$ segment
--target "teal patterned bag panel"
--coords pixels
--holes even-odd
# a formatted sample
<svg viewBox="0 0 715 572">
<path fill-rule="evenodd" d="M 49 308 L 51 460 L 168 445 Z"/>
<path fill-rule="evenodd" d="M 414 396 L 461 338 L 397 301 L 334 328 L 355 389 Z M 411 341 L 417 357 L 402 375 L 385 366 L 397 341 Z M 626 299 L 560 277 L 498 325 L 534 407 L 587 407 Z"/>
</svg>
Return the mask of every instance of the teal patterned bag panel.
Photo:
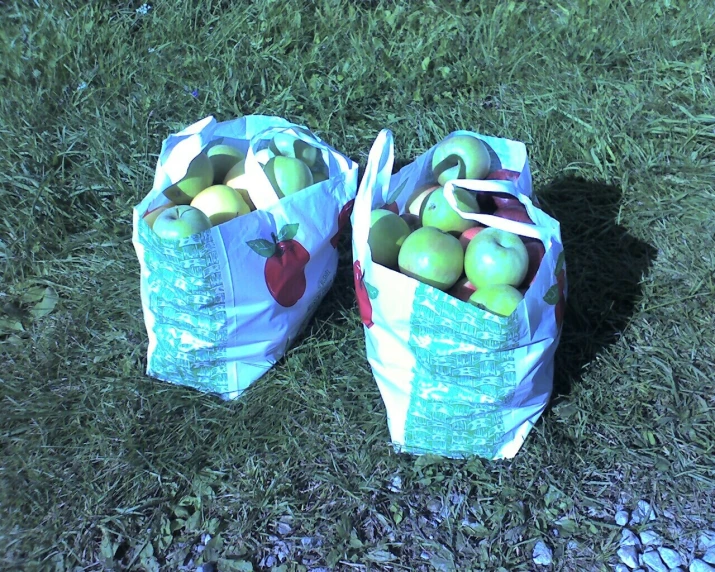
<svg viewBox="0 0 715 572">
<path fill-rule="evenodd" d="M 186 238 L 181 246 L 163 243 L 146 224 L 139 223 L 139 240 L 146 250 L 143 259 L 142 287 L 146 293 L 147 305 L 154 318 L 152 332 L 155 344 L 149 355 L 148 374 L 162 380 L 195 388 L 201 391 L 223 393 L 228 392 L 225 354 L 227 331 L 226 324 L 225 295 L 220 263 L 212 235 L 209 231 Z"/>
<path fill-rule="evenodd" d="M 474 455 L 491 458 L 500 447 L 505 431 L 502 410 L 513 394 L 518 382 L 515 355 L 520 336 L 518 316 L 503 318 L 484 312 L 465 310 L 464 304 L 446 294 L 420 284 L 416 290 L 410 326 L 409 346 L 416 359 L 412 389 L 405 428 L 403 451 L 417 454 L 431 453 L 454 457 Z"/>
</svg>

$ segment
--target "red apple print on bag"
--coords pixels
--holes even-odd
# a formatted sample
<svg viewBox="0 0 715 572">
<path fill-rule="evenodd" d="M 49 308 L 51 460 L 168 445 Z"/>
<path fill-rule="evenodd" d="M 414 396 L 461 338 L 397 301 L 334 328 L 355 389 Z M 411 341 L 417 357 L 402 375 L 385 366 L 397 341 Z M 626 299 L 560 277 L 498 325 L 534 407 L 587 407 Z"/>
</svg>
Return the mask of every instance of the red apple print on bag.
<svg viewBox="0 0 715 572">
<path fill-rule="evenodd" d="M 331 238 L 330 242 L 333 248 L 337 248 L 338 241 L 343 228 L 347 223 L 349 219 L 352 212 L 354 203 L 354 199 L 352 199 L 346 203 L 341 210 L 338 216 L 338 229 L 335 235 Z"/>
<path fill-rule="evenodd" d="M 360 261 L 354 261 L 354 278 L 356 295 L 362 323 L 368 328 L 372 327 L 374 324 L 372 320 L 372 305 L 370 300 L 375 298 L 378 294 L 377 289 L 364 280 L 364 272 L 362 271 Z"/>
<path fill-rule="evenodd" d="M 247 243 L 252 250 L 267 259 L 264 271 L 264 275 L 267 287 L 271 295 L 281 306 L 290 307 L 296 304 L 304 294 L 306 289 L 306 283 L 305 268 L 310 259 L 310 254 L 295 238 L 299 224 L 285 224 L 280 230 L 277 236 L 271 232 L 272 241 L 261 239 L 252 240 Z"/>
<path fill-rule="evenodd" d="M 555 306 L 555 317 L 557 328 L 561 328 L 563 322 L 566 304 L 565 290 L 566 288 L 566 278 L 565 257 L 563 251 L 558 256 L 555 272 L 557 283 L 551 286 L 544 296 L 544 301 Z"/>
</svg>

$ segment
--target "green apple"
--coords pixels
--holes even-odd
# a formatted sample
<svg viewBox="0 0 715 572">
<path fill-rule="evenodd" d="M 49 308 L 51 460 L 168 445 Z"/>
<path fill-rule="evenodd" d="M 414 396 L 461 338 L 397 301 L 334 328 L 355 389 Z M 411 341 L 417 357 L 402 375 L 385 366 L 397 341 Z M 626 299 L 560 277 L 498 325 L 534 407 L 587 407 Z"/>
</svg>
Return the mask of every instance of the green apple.
<svg viewBox="0 0 715 572">
<path fill-rule="evenodd" d="M 450 206 L 444 194 L 444 187 L 440 187 L 428 195 L 422 207 L 421 222 L 423 226 L 431 226 L 458 236 L 466 230 L 477 225 L 479 223 L 464 218 Z M 481 212 L 475 195 L 464 189 L 454 188 L 454 195 L 457 205 L 462 212 L 475 214 Z"/>
<path fill-rule="evenodd" d="M 440 185 L 433 183 L 427 183 L 417 187 L 407 201 L 405 205 L 407 212 L 420 217 L 422 207 L 426 199 L 430 194 L 433 191 L 440 188 Z"/>
<path fill-rule="evenodd" d="M 368 241 L 372 254 L 372 261 L 390 268 L 397 268 L 398 257 L 402 244 L 412 231 L 406 221 L 393 212 L 383 209 L 378 209 L 371 212 L 371 220 Z"/>
<path fill-rule="evenodd" d="M 195 196 L 204 189 L 212 185 L 214 180 L 214 173 L 211 161 L 206 153 L 202 152 L 190 162 L 186 175 L 180 181 L 172 185 L 164 191 L 164 195 L 171 201 L 178 205 L 188 205 Z"/>
<path fill-rule="evenodd" d="M 441 290 L 446 291 L 454 285 L 463 273 L 464 254 L 461 244 L 457 238 L 434 227 L 422 227 L 412 232 L 404 241 L 398 255 L 398 267 L 402 273 Z"/>
<path fill-rule="evenodd" d="M 524 280 L 529 264 L 529 255 L 521 239 L 518 235 L 500 229 L 489 227 L 481 231 L 470 240 L 464 253 L 464 266 L 466 275 L 471 283 L 479 289 L 485 286 L 497 284 L 505 284 L 517 287 Z"/>
<path fill-rule="evenodd" d="M 512 314 L 516 309 L 524 296 L 517 289 L 510 285 L 504 284 L 494 284 L 479 288 L 469 297 L 468 302 L 471 304 L 501 316 L 506 317 Z"/>
<path fill-rule="evenodd" d="M 191 202 L 191 206 L 201 210 L 209 219 L 214 227 L 231 219 L 250 213 L 251 209 L 238 190 L 226 185 L 219 184 L 210 186 L 199 193 Z"/>
<path fill-rule="evenodd" d="M 312 173 L 306 164 L 300 160 L 292 157 L 276 156 L 269 160 L 264 167 L 264 171 L 272 186 L 279 198 L 283 198 L 299 191 L 313 184 L 313 177 Z"/>
<path fill-rule="evenodd" d="M 189 205 L 178 205 L 162 211 L 156 219 L 153 226 L 154 232 L 161 238 L 172 240 L 178 240 L 209 229 L 212 225 L 210 220 L 203 212 L 196 208 Z"/>
<path fill-rule="evenodd" d="M 271 142 L 269 147 L 273 153 L 287 157 L 297 158 L 304 162 L 311 170 L 322 162 L 322 156 L 319 149 L 293 135 L 284 132 L 280 132 L 275 135 Z"/>
<path fill-rule="evenodd" d="M 224 144 L 219 144 L 208 149 L 207 154 L 212 164 L 214 172 L 213 184 L 220 184 L 224 183 L 226 175 L 232 167 L 245 158 L 244 154 L 238 149 L 230 145 Z"/>
<path fill-rule="evenodd" d="M 170 202 L 164 205 L 163 205 L 145 213 L 143 217 L 146 223 L 152 228 L 155 221 L 159 214 L 165 210 L 171 207 L 176 206 L 174 203 Z"/>
<path fill-rule="evenodd" d="M 245 158 L 234 165 L 227 173 L 224 179 L 223 184 L 228 186 L 238 191 L 251 210 L 257 210 L 250 196 L 248 189 L 250 182 L 249 178 L 245 175 Z"/>
<path fill-rule="evenodd" d="M 491 159 L 486 145 L 479 139 L 470 135 L 454 135 L 446 138 L 436 146 L 432 159 L 432 171 L 441 185 L 452 179 L 484 179 L 489 173 Z"/>
</svg>

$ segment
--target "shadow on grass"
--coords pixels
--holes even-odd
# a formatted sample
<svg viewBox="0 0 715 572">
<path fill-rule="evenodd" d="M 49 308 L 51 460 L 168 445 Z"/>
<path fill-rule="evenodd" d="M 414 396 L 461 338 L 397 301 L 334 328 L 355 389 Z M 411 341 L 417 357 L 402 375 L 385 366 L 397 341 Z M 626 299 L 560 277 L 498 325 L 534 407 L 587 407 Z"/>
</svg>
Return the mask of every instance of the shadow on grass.
<svg viewBox="0 0 715 572">
<path fill-rule="evenodd" d="M 537 190 L 536 194 L 544 210 L 560 222 L 567 264 L 568 300 L 561 340 L 555 359 L 554 397 L 567 395 L 579 380 L 583 369 L 602 350 L 615 342 L 627 326 L 641 295 L 641 281 L 657 252 L 655 248 L 631 235 L 626 228 L 617 223 L 622 192 L 616 187 L 577 178 L 563 178 Z"/>
</svg>

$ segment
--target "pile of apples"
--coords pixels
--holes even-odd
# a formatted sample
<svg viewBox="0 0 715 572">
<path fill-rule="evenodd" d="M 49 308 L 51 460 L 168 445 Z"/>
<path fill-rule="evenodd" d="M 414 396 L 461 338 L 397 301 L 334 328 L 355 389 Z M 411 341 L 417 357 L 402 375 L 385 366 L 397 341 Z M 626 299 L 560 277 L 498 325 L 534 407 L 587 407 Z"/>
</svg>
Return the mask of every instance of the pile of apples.
<svg viewBox="0 0 715 572">
<path fill-rule="evenodd" d="M 206 230 L 256 210 L 248 189 L 252 184 L 251 193 L 261 193 L 262 189 L 257 189 L 255 181 L 248 178 L 245 172 L 245 156 L 238 147 L 224 142 L 220 142 L 207 148 L 192 160 L 184 177 L 162 192 L 170 202 L 146 213 L 144 219 L 159 237 L 177 240 Z M 278 199 L 289 196 L 328 178 L 328 169 L 318 148 L 289 133 L 280 132 L 273 137 L 267 147 L 254 153 Z"/>
<path fill-rule="evenodd" d="M 396 203 L 388 204 L 372 212 L 369 242 L 373 261 L 439 289 L 459 299 L 501 316 L 508 316 L 514 312 L 535 276 L 545 252 L 543 242 L 492 227 L 486 227 L 463 217 L 448 204 L 443 185 L 450 179 L 483 179 L 516 180 L 521 173 L 503 169 L 490 172 L 491 159 L 487 147 L 479 138 L 469 135 L 455 135 L 442 141 L 435 149 L 431 164 L 434 181 L 416 188 L 406 203 L 405 213 L 399 215 Z M 516 197 L 505 193 L 472 192 L 455 187 L 454 194 L 458 207 L 464 213 L 484 213 L 533 225 L 525 208 Z"/>
</svg>

